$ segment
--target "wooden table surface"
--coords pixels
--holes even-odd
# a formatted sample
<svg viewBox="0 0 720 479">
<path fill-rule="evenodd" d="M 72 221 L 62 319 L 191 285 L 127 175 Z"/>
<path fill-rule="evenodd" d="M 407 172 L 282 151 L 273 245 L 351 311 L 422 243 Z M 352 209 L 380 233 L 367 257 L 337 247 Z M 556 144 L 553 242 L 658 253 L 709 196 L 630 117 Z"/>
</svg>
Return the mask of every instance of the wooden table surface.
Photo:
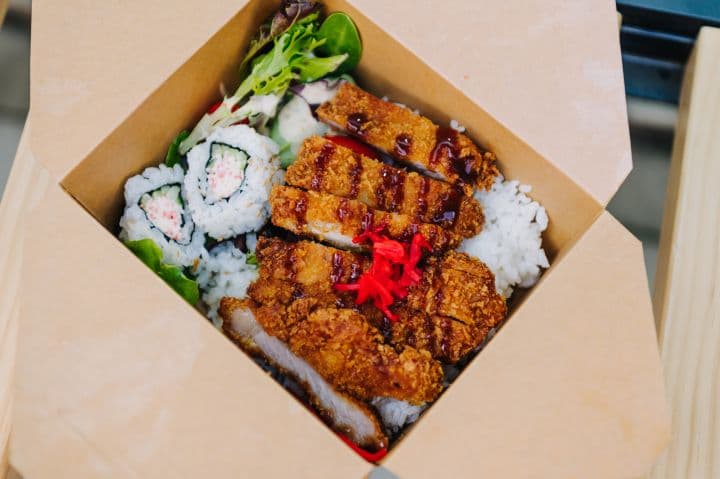
<svg viewBox="0 0 720 479">
<path fill-rule="evenodd" d="M 673 436 L 671 444 L 651 474 L 651 478 L 720 478 L 720 187 L 720 81 L 720 30 L 704 27 L 701 31 L 685 74 L 667 192 L 653 300 L 668 394 L 672 412 Z"/>
</svg>

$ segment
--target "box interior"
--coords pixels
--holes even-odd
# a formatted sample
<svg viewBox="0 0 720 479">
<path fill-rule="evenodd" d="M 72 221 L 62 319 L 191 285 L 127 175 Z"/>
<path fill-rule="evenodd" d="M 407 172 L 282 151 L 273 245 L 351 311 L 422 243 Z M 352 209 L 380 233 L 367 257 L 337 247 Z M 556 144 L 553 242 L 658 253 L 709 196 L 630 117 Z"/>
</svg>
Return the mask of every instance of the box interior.
<svg viewBox="0 0 720 479">
<path fill-rule="evenodd" d="M 61 181 L 62 187 L 104 227 L 113 234 L 117 233 L 118 221 L 124 206 L 123 189 L 126 179 L 162 161 L 169 143 L 180 130 L 191 128 L 208 108 L 226 91 L 232 91 L 238 83 L 237 67 L 251 36 L 267 16 L 277 8 L 278 1 L 253 0 L 233 15 L 225 25 L 179 69 L 154 92 L 121 124 Z M 506 177 L 533 185 L 531 196 L 546 207 L 551 222 L 544 236 L 544 246 L 552 264 L 568 250 L 602 211 L 603 207 L 566 175 L 468 98 L 444 78 L 350 4 L 343 0 L 326 0 L 327 11 L 343 11 L 351 15 L 360 30 L 364 47 L 362 60 L 355 74 L 359 84 L 380 97 L 384 95 L 418 109 L 438 124 L 447 125 L 452 118 L 458 120 L 477 143 L 497 154 L 502 172 Z M 508 321 L 525 295 L 532 295 L 531 291 L 516 293 L 511 305 Z M 118 252 L 124 247 L 117 241 Z M 545 274 L 552 274 L 552 267 Z"/>
</svg>

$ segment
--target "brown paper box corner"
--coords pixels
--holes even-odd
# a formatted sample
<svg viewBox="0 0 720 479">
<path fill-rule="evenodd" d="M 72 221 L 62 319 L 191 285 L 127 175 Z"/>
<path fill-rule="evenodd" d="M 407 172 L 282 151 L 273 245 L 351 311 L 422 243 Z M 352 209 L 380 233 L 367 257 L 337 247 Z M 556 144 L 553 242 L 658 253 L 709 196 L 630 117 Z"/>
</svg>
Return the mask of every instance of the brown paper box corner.
<svg viewBox="0 0 720 479">
<path fill-rule="evenodd" d="M 172 32 L 172 21 L 156 23 L 146 39 L 128 38 L 118 49 L 139 48 L 137 64 L 95 70 L 100 46 L 92 44 L 69 65 L 54 58 L 53 21 L 63 8 L 45 3 L 34 11 L 33 68 L 31 115 L 17 162 L 27 162 L 50 179 L 31 205 L 24 232 L 20 320 L 11 464 L 28 477 L 364 477 L 373 469 L 341 443 L 332 433 L 139 262 L 114 237 L 125 179 L 159 160 L 174 133 L 192 124 L 219 95 L 218 84 L 234 85 L 236 61 L 256 26 L 274 7 L 274 2 L 254 1 L 223 1 L 203 12 L 193 12 L 193 2 L 180 1 L 172 13 L 151 5 L 114 12 L 114 19 L 94 27 L 95 16 L 77 14 L 78 32 L 63 35 L 66 42 L 82 42 L 83 35 L 119 35 L 134 22 L 202 16 L 193 32 Z M 523 138 L 488 113 L 466 76 L 485 74 L 482 62 L 447 64 L 444 56 L 408 28 L 446 14 L 462 32 L 463 15 L 452 10 L 420 13 L 376 1 L 327 0 L 328 9 L 348 12 L 360 27 L 365 49 L 357 79 L 369 89 L 414 106 L 441 124 L 457 118 L 475 140 L 497 153 L 504 175 L 534 185 L 532 196 L 546 207 L 552 221 L 544 240 L 552 265 L 540 282 L 513 307 L 509 321 L 445 394 L 389 454 L 381 466 L 399 477 L 458 477 L 481 474 L 490 477 L 638 477 L 647 470 L 667 442 L 669 428 L 651 308 L 639 242 L 603 209 L 630 168 L 624 108 L 604 114 L 624 117 L 600 127 L 608 154 L 580 160 L 540 153 L 528 145 L 563 131 L 526 129 Z M 617 57 L 602 87 L 617 97 L 623 93 Z M 158 59 L 162 39 L 177 45 Z M 444 41 L 470 41 L 470 37 L 448 32 Z M 606 14 L 608 36 L 616 17 Z M 118 98 L 106 97 L 115 88 Z"/>
</svg>

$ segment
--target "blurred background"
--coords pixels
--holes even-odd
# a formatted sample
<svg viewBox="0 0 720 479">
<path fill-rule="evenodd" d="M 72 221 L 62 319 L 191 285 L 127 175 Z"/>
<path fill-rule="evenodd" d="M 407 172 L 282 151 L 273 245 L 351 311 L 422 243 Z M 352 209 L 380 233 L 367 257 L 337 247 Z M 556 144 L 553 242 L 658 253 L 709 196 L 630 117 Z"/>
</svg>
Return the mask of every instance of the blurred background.
<svg viewBox="0 0 720 479">
<path fill-rule="evenodd" d="M 697 29 L 687 18 L 697 18 L 697 12 L 678 11 L 674 4 L 694 3 L 669 0 L 634 1 L 618 1 L 618 10 L 623 13 L 624 19 L 621 33 L 625 74 L 634 170 L 609 206 L 611 212 L 642 240 L 651 284 L 654 274 L 667 175 L 677 112 L 677 93 L 684 63 L 691 48 Z M 28 109 L 29 97 L 30 0 L 9 0 L 8 10 L 0 31 L 0 196 L 3 191 Z M 0 11 L 5 0 L 0 0 Z"/>
</svg>

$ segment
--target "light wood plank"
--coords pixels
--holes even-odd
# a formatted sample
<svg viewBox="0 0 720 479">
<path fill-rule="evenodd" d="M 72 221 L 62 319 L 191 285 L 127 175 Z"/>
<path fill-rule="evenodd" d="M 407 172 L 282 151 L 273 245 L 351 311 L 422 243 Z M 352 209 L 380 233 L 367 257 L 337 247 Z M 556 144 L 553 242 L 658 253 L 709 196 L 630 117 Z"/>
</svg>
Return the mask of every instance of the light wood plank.
<svg viewBox="0 0 720 479">
<path fill-rule="evenodd" d="M 668 394 L 672 410 L 673 432 L 672 444 L 651 473 L 651 478 L 720 478 L 720 296 L 720 189 L 717 185 L 720 174 L 720 40 L 720 30 L 703 27 L 688 65 L 683 86 L 663 222 L 654 295 L 654 305 Z"/>
<path fill-rule="evenodd" d="M 13 380 L 19 311 L 19 304 L 17 300 L 22 260 L 22 222 L 26 214 L 43 194 L 48 184 L 49 174 L 38 167 L 28 146 L 29 128 L 27 124 L 21 138 L 16 157 L 0 207 L 0 224 L 2 228 L 0 238 L 0 276 L 2 280 L 0 291 L 0 479 L 13 470 L 8 471 L 9 437 L 11 428 Z"/>
</svg>

